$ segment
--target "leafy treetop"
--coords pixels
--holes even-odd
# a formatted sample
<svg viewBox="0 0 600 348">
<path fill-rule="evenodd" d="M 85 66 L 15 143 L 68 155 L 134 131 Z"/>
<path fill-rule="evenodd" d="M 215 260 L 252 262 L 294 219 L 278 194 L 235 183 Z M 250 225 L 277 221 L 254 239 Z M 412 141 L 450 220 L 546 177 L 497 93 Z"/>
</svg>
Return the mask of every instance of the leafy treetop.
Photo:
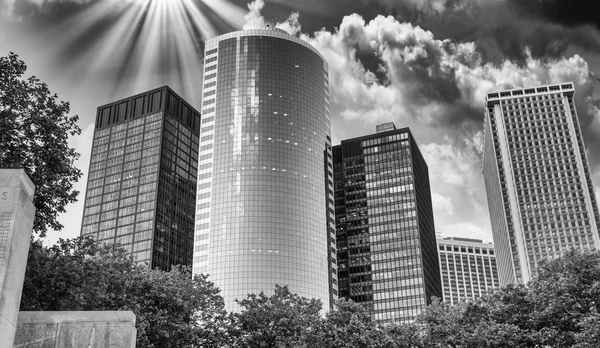
<svg viewBox="0 0 600 348">
<path fill-rule="evenodd" d="M 35 186 L 34 204 L 36 209 L 33 231 L 43 238 L 48 229 L 61 230 L 63 226 L 57 220 L 58 214 L 65 212 L 65 205 L 76 201 L 78 192 L 72 188 L 83 173 L 73 165 L 79 154 L 68 143 L 68 137 L 81 134 L 81 130 L 77 124 L 78 115 L 69 116 L 69 103 L 58 100 L 57 95 L 50 92 L 47 85 L 33 76 L 26 79 L 22 78 L 27 68 L 24 62 L 11 52 L 8 56 L 0 58 L 0 168 L 23 168 Z"/>
</svg>

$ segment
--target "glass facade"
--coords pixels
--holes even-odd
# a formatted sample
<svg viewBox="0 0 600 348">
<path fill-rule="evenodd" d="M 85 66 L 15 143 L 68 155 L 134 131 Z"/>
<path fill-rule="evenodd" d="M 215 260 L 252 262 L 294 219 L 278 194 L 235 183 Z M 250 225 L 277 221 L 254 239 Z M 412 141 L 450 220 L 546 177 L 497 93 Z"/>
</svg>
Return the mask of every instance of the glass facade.
<svg viewBox="0 0 600 348">
<path fill-rule="evenodd" d="M 441 239 L 437 239 L 439 254 L 441 275 L 443 290 L 443 300 L 448 303 L 453 305 L 460 301 L 475 299 L 482 296 L 491 290 L 499 287 L 499 283 L 496 260 L 493 244 L 484 242 L 480 240 L 454 237 L 448 237 Z"/>
<path fill-rule="evenodd" d="M 333 281 L 337 282 L 335 267 L 328 252 L 333 234 L 333 223 L 328 220 L 328 200 L 334 201 L 327 183 L 332 181 L 324 164 L 330 162 L 330 126 L 328 98 L 328 72 L 326 63 L 317 51 L 306 43 L 279 30 L 246 30 L 223 35 L 206 42 L 203 99 L 203 121 L 201 131 L 194 264 L 194 273 L 208 273 L 211 280 L 220 288 L 228 310 L 237 310 L 235 299 L 243 299 L 250 293 L 272 293 L 275 284 L 288 285 L 292 291 L 302 296 L 323 300 L 324 308 L 329 308 Z"/>
<path fill-rule="evenodd" d="M 484 124 L 485 134 L 483 169 L 495 247 L 497 252 L 498 268 L 501 286 L 516 282 L 527 282 L 534 276 L 540 260 L 556 258 L 570 249 L 596 250 L 600 248 L 599 230 L 600 220 L 584 144 L 573 100 L 575 91 L 571 83 L 489 93 L 487 97 Z"/>
<path fill-rule="evenodd" d="M 400 321 L 412 321 L 431 300 L 431 296 L 442 297 L 438 257 L 427 166 L 408 128 L 397 130 L 393 127 L 379 127 L 380 133 L 344 141 L 333 149 L 335 193 L 335 210 L 339 287 L 339 295 L 363 304 L 371 311 L 373 319 L 383 322 Z"/>
<path fill-rule="evenodd" d="M 98 108 L 84 208 L 81 234 L 92 236 L 97 240 L 108 243 L 121 243 L 141 263 L 167 270 L 174 264 L 191 265 L 192 258 L 194 218 L 200 115 L 166 86 L 158 89 Z"/>
</svg>

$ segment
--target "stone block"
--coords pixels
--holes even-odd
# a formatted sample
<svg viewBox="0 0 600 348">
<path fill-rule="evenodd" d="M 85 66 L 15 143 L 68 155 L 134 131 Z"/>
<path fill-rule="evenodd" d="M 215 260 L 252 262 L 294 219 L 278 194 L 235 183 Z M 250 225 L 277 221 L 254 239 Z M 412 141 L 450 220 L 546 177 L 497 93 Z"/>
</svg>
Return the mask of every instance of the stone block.
<svg viewBox="0 0 600 348">
<path fill-rule="evenodd" d="M 13 348 L 135 348 L 136 342 L 135 315 L 130 311 L 45 311 L 31 312 L 21 311 L 19 315 L 16 336 Z"/>
<path fill-rule="evenodd" d="M 31 236 L 35 211 L 33 204 L 34 185 L 22 169 L 0 169 L 0 334 L 0 348 L 12 348 L 16 327 Z"/>
</svg>

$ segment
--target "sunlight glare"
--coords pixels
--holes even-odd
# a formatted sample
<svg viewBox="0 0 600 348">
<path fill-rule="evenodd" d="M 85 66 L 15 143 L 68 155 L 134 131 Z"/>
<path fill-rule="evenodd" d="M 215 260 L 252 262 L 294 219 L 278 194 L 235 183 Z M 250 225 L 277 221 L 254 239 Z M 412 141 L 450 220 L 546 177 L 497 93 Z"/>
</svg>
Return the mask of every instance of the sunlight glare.
<svg viewBox="0 0 600 348">
<path fill-rule="evenodd" d="M 53 54 L 60 63 L 68 62 L 68 69 L 65 73 L 74 75 L 98 73 L 115 86 L 114 93 L 118 93 L 124 83 L 140 91 L 151 87 L 168 84 L 177 90 L 198 88 L 202 75 L 202 64 L 204 41 L 220 34 L 213 23 L 217 21 L 228 24 L 234 28 L 241 28 L 246 11 L 238 6 L 223 0 L 105 0 L 91 4 L 67 20 L 55 26 L 43 34 L 46 40 L 59 36 L 63 38 L 62 43 L 55 47 Z M 201 12 L 201 8 L 213 13 L 208 14 Z"/>
</svg>

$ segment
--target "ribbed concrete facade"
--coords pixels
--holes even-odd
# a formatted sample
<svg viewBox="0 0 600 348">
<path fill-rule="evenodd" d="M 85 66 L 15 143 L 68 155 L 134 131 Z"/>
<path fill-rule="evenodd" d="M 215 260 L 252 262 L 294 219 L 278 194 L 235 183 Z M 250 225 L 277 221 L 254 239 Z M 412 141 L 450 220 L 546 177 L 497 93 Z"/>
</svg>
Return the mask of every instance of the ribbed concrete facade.
<svg viewBox="0 0 600 348">
<path fill-rule="evenodd" d="M 572 82 L 491 93 L 487 94 L 484 125 L 485 137 L 483 171 L 490 212 L 494 242 L 497 254 L 499 276 L 501 285 L 517 282 L 528 282 L 535 274 L 540 261 L 557 257 L 572 248 L 587 250 L 596 250 L 600 248 L 599 230 L 600 220 L 585 148 L 573 99 L 575 92 Z"/>
</svg>

